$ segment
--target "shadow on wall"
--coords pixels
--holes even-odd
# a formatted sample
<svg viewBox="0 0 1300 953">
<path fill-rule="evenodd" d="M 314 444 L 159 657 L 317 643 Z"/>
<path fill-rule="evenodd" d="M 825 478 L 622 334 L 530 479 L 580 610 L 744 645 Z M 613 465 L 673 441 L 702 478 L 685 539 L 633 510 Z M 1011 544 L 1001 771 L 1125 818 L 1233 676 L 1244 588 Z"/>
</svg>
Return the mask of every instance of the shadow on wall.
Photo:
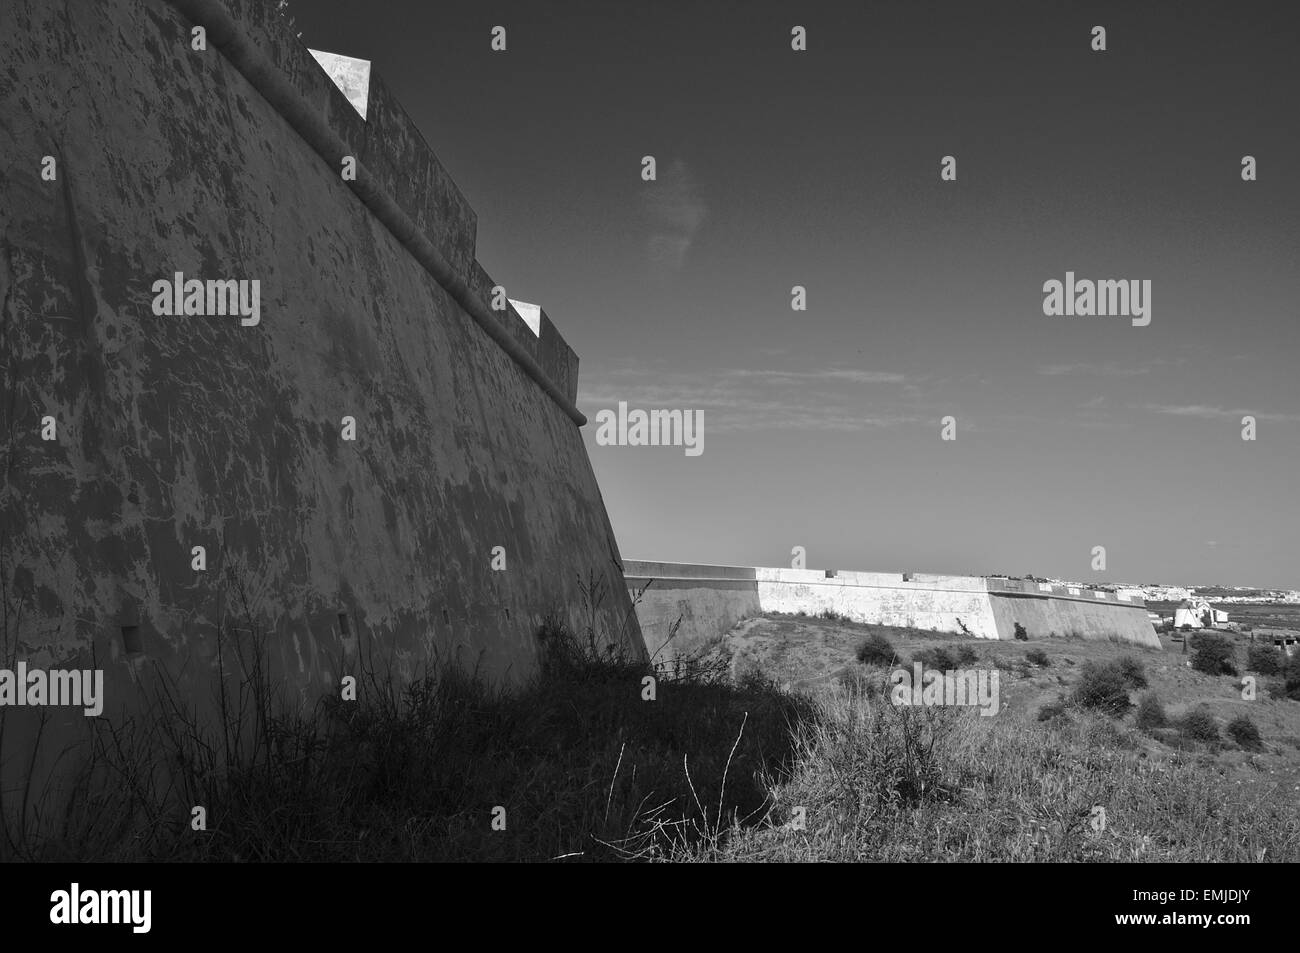
<svg viewBox="0 0 1300 953">
<path fill-rule="evenodd" d="M 76 770 L 62 770 L 63 797 L 56 800 L 29 777 L 0 786 L 0 860 L 123 861 L 258 861 L 650 859 L 701 844 L 717 844 L 733 824 L 762 825 L 770 807 L 764 780 L 792 761 L 795 729 L 812 715 L 811 704 L 756 681 L 735 687 L 705 671 L 655 678 L 658 704 L 646 705 L 647 661 L 624 656 L 609 633 L 577 633 L 552 620 L 538 634 L 540 669 L 520 689 L 506 693 L 463 666 L 440 662 L 403 687 L 364 650 L 348 664 L 339 689 L 305 706 L 272 671 L 267 634 L 222 631 L 217 638 L 232 671 L 215 686 L 215 718 L 202 718 L 161 668 L 151 673 L 147 700 L 123 719 L 85 718 L 76 751 Z M 580 776 L 605 778 L 599 785 L 572 783 Z"/>
</svg>

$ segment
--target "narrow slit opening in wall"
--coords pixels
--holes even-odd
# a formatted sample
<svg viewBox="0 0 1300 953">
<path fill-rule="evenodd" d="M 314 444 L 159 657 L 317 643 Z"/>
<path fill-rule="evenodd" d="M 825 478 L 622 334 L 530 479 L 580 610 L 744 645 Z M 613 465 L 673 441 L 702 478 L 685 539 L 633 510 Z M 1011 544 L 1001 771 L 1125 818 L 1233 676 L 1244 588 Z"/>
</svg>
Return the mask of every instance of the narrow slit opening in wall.
<svg viewBox="0 0 1300 953">
<path fill-rule="evenodd" d="M 138 655 L 144 653 L 143 640 L 138 625 L 122 625 L 121 631 L 125 652 L 129 655 Z"/>
<path fill-rule="evenodd" d="M 509 607 L 506 607 L 504 611 L 505 611 L 505 616 L 508 622 L 509 619 L 510 621 L 510 611 Z"/>
<path fill-rule="evenodd" d="M 443 620 L 445 624 L 450 624 L 450 619 L 449 612 L 445 607 L 442 611 Z"/>
<path fill-rule="evenodd" d="M 338 622 L 341 635 L 345 638 L 350 637 L 350 625 L 348 617 L 346 613 L 338 613 Z"/>
</svg>

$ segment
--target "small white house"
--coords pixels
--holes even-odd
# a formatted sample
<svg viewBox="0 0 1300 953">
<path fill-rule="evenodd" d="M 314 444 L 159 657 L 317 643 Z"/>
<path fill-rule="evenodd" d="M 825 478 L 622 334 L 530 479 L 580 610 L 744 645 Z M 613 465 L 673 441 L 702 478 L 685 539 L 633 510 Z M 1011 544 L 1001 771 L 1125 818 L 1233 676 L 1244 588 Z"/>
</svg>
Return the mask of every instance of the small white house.
<svg viewBox="0 0 1300 953">
<path fill-rule="evenodd" d="M 1175 611 L 1174 624 L 1177 629 L 1186 626 L 1192 628 L 1202 628 L 1224 626 L 1228 624 L 1228 612 L 1214 608 L 1207 602 L 1203 600 L 1189 600 L 1181 604 Z"/>
</svg>

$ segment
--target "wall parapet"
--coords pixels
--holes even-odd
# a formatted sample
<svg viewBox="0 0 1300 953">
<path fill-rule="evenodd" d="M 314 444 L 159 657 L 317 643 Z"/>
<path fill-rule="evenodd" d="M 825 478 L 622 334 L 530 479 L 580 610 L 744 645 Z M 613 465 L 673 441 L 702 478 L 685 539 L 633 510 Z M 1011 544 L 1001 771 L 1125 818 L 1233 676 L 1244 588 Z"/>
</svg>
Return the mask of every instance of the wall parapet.
<svg viewBox="0 0 1300 953">
<path fill-rule="evenodd" d="M 855 586 L 912 590 L 923 589 L 986 592 L 995 594 L 1109 603 L 1123 607 L 1146 608 L 1142 598 L 1084 586 L 1070 586 L 1003 577 L 973 577 L 910 572 L 890 573 L 837 570 L 800 570 L 777 567 L 743 567 L 657 561 L 625 560 L 625 578 L 644 580 L 652 578 L 680 580 L 707 579 L 755 580 L 768 582 L 835 587 Z"/>
<path fill-rule="evenodd" d="M 1003 577 L 987 577 L 988 591 L 1001 594 L 1020 595 L 1043 598 L 1069 599 L 1094 602 L 1102 602 L 1128 607 L 1145 608 L 1145 600 L 1139 597 L 1083 586 L 1071 586 L 1040 582 L 1024 579 L 1011 579 Z"/>
<path fill-rule="evenodd" d="M 546 318 L 542 334 L 536 337 L 513 308 L 495 312 L 487 306 L 493 284 L 476 260 L 477 216 L 406 112 L 373 68 L 369 75 L 367 112 L 364 120 L 310 51 L 296 37 L 283 17 L 262 0 L 167 0 L 190 21 L 205 28 L 208 39 L 310 146 L 335 170 L 341 170 L 344 155 L 356 158 L 356 178 L 343 182 L 490 337 L 581 427 L 587 419 L 576 407 L 577 357 Z"/>
</svg>

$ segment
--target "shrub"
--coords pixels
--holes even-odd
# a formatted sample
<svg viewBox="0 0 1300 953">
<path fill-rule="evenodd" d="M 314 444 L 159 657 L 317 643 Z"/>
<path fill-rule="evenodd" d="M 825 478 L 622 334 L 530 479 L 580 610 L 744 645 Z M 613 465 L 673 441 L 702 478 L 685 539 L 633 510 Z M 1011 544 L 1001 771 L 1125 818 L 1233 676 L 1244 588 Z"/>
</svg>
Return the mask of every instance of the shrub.
<svg viewBox="0 0 1300 953">
<path fill-rule="evenodd" d="M 760 691 L 771 687 L 774 683 L 758 658 L 746 655 L 737 661 L 735 667 L 736 676 L 735 680 L 738 688 L 745 691 Z"/>
<path fill-rule="evenodd" d="M 1082 726 L 1081 736 L 1086 743 L 1091 745 L 1108 748 L 1130 748 L 1134 747 L 1133 743 L 1126 732 L 1120 729 L 1115 722 L 1100 716 L 1094 716 L 1085 720 Z"/>
<path fill-rule="evenodd" d="M 1025 659 L 1029 662 L 1041 667 L 1050 667 L 1051 661 L 1045 652 L 1040 648 L 1034 648 L 1025 653 Z"/>
<path fill-rule="evenodd" d="M 1038 721 L 1059 721 L 1067 718 L 1068 714 L 1067 705 L 1063 702 L 1058 700 L 1044 705 L 1039 709 L 1037 717 Z"/>
<path fill-rule="evenodd" d="M 1122 714 L 1130 705 L 1128 684 L 1121 669 L 1114 662 L 1104 664 L 1088 661 L 1081 667 L 1079 680 L 1074 692 L 1074 700 L 1080 707 L 1098 709 L 1111 714 Z"/>
<path fill-rule="evenodd" d="M 836 680 L 845 691 L 852 695 L 861 695 L 870 693 L 872 686 L 867 673 L 847 667 L 837 675 Z"/>
<path fill-rule="evenodd" d="M 1271 645 L 1251 645 L 1248 650 L 1247 667 L 1252 671 L 1265 675 L 1276 675 L 1282 672 L 1286 660 L 1284 655 Z"/>
<path fill-rule="evenodd" d="M 1237 675 L 1237 670 L 1234 659 L 1235 654 L 1233 642 L 1222 636 L 1202 633 L 1192 637 L 1190 645 L 1193 650 L 1192 666 L 1195 670 L 1211 675 Z"/>
<path fill-rule="evenodd" d="M 1250 750 L 1260 750 L 1262 746 L 1261 736 L 1258 728 L 1250 718 L 1244 715 L 1239 715 L 1229 722 L 1227 729 L 1228 735 L 1242 748 Z"/>
<path fill-rule="evenodd" d="M 1183 736 L 1188 739 L 1210 743 L 1217 742 L 1220 738 L 1217 723 L 1209 710 L 1203 707 L 1199 707 L 1187 713 L 1182 719 L 1179 727 Z"/>
<path fill-rule="evenodd" d="M 1014 622 L 1014 637 L 1016 640 L 1027 641 L 1029 637 L 1026 630 L 1022 624 L 1018 622 Z"/>
<path fill-rule="evenodd" d="M 942 647 L 931 647 L 914 653 L 913 660 L 921 663 L 925 669 L 944 671 L 952 670 L 960 667 L 953 655 Z"/>
<path fill-rule="evenodd" d="M 1139 700 L 1135 719 L 1136 727 L 1145 731 L 1164 727 L 1169 723 L 1162 704 L 1154 692 L 1150 692 L 1143 695 Z"/>
<path fill-rule="evenodd" d="M 959 666 L 967 666 L 976 663 L 979 659 L 978 655 L 970 645 L 962 645 L 955 650 L 955 659 Z"/>
<path fill-rule="evenodd" d="M 1300 653 L 1292 658 L 1285 670 L 1284 679 L 1284 693 L 1291 700 L 1300 701 Z"/>
<path fill-rule="evenodd" d="M 1125 655 L 1116 660 L 1115 664 L 1123 676 L 1127 685 L 1132 689 L 1143 689 L 1149 687 L 1142 662 L 1131 655 Z"/>
<path fill-rule="evenodd" d="M 895 649 L 888 640 L 878 633 L 872 633 L 858 646 L 856 657 L 859 662 L 865 665 L 873 665 L 888 666 L 902 661 Z"/>
</svg>

